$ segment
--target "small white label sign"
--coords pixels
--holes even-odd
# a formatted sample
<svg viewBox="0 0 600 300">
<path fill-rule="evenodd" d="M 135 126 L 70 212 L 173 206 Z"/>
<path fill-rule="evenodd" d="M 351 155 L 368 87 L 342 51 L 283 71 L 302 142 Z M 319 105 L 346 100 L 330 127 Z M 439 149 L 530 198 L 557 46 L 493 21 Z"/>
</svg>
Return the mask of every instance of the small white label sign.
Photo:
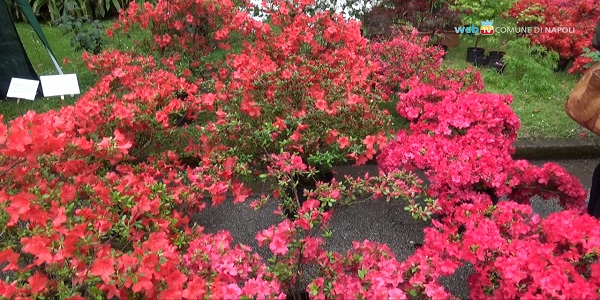
<svg viewBox="0 0 600 300">
<path fill-rule="evenodd" d="M 18 78 L 12 78 L 7 93 L 6 97 L 13 98 L 23 99 L 34 100 L 39 86 L 39 81 L 35 80 L 24 79 Z"/>
<path fill-rule="evenodd" d="M 65 74 L 63 75 L 58 75 L 40 76 L 40 79 L 44 96 L 44 97 L 57 96 L 69 95 L 80 94 L 80 90 L 76 74 Z"/>
</svg>

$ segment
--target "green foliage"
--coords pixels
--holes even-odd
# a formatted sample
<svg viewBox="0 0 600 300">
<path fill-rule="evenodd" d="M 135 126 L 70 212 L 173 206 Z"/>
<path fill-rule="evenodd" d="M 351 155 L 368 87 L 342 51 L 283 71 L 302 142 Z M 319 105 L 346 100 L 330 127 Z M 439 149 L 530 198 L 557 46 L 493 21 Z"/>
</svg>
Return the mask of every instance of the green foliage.
<svg viewBox="0 0 600 300">
<path fill-rule="evenodd" d="M 154 4 L 157 0 L 74 0 L 76 4 L 80 9 L 78 12 L 78 17 L 87 17 L 91 19 L 103 19 L 109 17 L 114 17 L 118 11 L 127 7 L 132 2 L 136 2 L 140 4 L 147 2 Z M 55 22 L 60 20 L 68 9 L 68 2 L 71 0 L 28 0 L 36 16 L 48 21 Z M 11 12 L 16 19 L 20 20 L 24 19 L 13 0 L 8 0 L 9 6 L 14 8 Z M 112 11 L 112 15 L 108 13 Z"/>
<path fill-rule="evenodd" d="M 462 20 L 464 24 L 481 25 L 481 20 L 494 20 L 500 18 L 502 14 L 512 7 L 515 1 L 516 0 L 499 0 L 495 1 L 481 0 L 455 0 L 451 2 L 451 7 L 456 10 L 469 13 L 464 14 Z"/>
<path fill-rule="evenodd" d="M 519 12 L 519 13 L 516 17 L 518 21 L 526 24 L 537 23 L 541 23 L 544 21 L 544 17 L 537 13 L 533 13 L 536 12 L 543 11 L 544 9 L 545 8 L 541 5 L 537 3 L 529 7 L 527 7 L 523 10 Z"/>
<path fill-rule="evenodd" d="M 536 45 L 532 45 L 528 39 L 524 38 L 518 38 L 507 43 L 508 48 L 504 60 L 507 65 L 507 75 L 513 78 L 518 84 L 521 89 L 535 93 L 546 93 L 550 91 L 558 93 L 559 84 L 554 73 L 559 57 L 558 53 L 554 51 L 549 51 L 542 46 Z"/>
<path fill-rule="evenodd" d="M 502 14 L 512 7 L 515 1 L 516 0 L 500 0 L 496 1 L 478 0 L 455 0 L 450 3 L 451 9 L 461 12 L 466 12 L 462 14 L 462 21 L 464 26 L 473 25 L 477 27 L 481 26 L 481 22 L 489 20 L 494 21 L 494 27 L 512 25 L 510 24 L 502 24 L 511 22 L 502 18 Z M 477 48 L 481 35 L 476 35 L 475 47 Z"/>
<path fill-rule="evenodd" d="M 107 43 L 105 35 L 105 29 L 103 24 L 97 20 L 92 21 L 87 15 L 77 13 L 83 11 L 75 2 L 69 1 L 65 3 L 65 13 L 61 18 L 59 28 L 62 28 L 64 34 L 68 34 L 73 33 L 74 35 L 71 40 L 71 46 L 75 46 L 76 51 L 80 51 L 84 50 L 97 55 Z"/>
<path fill-rule="evenodd" d="M 503 48 L 507 43 L 507 42 L 515 39 L 515 33 L 507 30 L 502 31 L 496 30 L 493 35 L 477 35 L 481 42 L 485 41 L 485 44 L 490 46 L 494 50 L 498 48 Z M 513 28 L 517 26 L 516 22 L 514 20 L 505 18 L 498 18 L 494 20 L 494 27 L 497 28 L 501 27 L 508 28 Z M 469 38 L 472 38 L 472 36 L 464 35 Z"/>
<path fill-rule="evenodd" d="M 47 15 L 51 21 L 55 21 L 59 20 L 63 10 L 63 6 L 64 2 L 63 0 L 34 0 L 30 2 L 32 8 L 34 12 L 37 16 Z"/>
<path fill-rule="evenodd" d="M 6 3 L 9 10 L 9 12 L 14 19 L 17 20 L 25 20 L 25 17 L 20 10 L 15 0 L 4 0 Z"/>
<path fill-rule="evenodd" d="M 584 50 L 584 54 L 581 55 L 588 58 L 589 58 L 592 60 L 591 62 L 585 65 L 584 66 L 585 69 L 589 68 L 595 64 L 600 62 L 600 51 L 593 51 L 590 49 L 586 47 L 584 47 L 583 50 Z"/>
</svg>

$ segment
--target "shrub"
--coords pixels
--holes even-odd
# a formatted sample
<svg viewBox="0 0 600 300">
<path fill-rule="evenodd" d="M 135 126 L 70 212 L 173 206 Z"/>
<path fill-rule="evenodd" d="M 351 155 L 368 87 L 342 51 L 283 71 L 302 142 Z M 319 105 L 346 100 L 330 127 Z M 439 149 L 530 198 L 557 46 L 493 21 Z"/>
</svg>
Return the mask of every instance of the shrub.
<svg viewBox="0 0 600 300">
<path fill-rule="evenodd" d="M 395 24 L 396 13 L 393 9 L 380 6 L 377 6 L 367 13 L 365 15 L 362 23 L 362 27 L 363 35 L 368 38 L 373 40 L 380 39 L 387 39 L 393 36 L 393 28 Z"/>
<path fill-rule="evenodd" d="M 77 0 L 32 0 L 27 2 L 31 5 L 35 15 L 51 22 L 56 22 L 62 18 L 65 14 L 69 12 L 69 6 L 73 5 L 78 8 L 77 11 L 77 17 L 83 17 L 91 19 L 109 19 L 117 15 L 121 9 L 125 8 L 130 3 L 134 2 L 139 4 L 147 2 L 152 3 L 157 2 L 154 0 L 145 1 L 139 0 L 115 0 L 99 1 Z M 13 13 L 18 19 L 24 20 L 24 16 L 17 11 Z M 16 7 L 16 0 L 9 0 L 10 7 Z"/>
<path fill-rule="evenodd" d="M 76 11 L 78 10 L 73 2 L 67 2 L 65 5 L 65 11 L 60 19 L 59 28 L 61 28 L 65 34 L 74 34 L 74 36 L 71 40 L 71 46 L 75 46 L 75 51 L 80 51 L 84 50 L 92 53 L 93 54 L 98 54 L 103 48 L 107 44 L 104 25 L 100 21 L 96 20 L 92 21 L 88 16 L 77 16 Z"/>
<path fill-rule="evenodd" d="M 444 53 L 441 48 L 428 46 L 429 38 L 421 38 L 417 36 L 417 32 L 407 27 L 397 32 L 395 37 L 390 40 L 371 43 L 369 47 L 377 68 L 378 79 L 377 83 L 380 89 L 384 90 L 387 95 L 397 96 L 393 93 L 409 91 L 419 82 L 425 82 L 440 89 L 461 90 L 471 90 L 478 91 L 484 88 L 481 74 L 470 69 L 460 70 L 455 70 L 451 68 L 441 68 Z"/>
<path fill-rule="evenodd" d="M 568 72 L 581 72 L 584 64 L 588 62 L 585 57 L 582 57 L 584 47 L 590 47 L 594 32 L 594 28 L 596 20 L 600 19 L 600 9 L 594 1 L 580 0 L 574 2 L 559 0 L 522 0 L 516 2 L 508 14 L 520 21 L 526 22 L 533 19 L 537 27 L 542 28 L 542 32 L 528 35 L 528 37 L 534 44 L 542 45 L 551 50 L 557 51 L 561 58 L 574 60 L 573 66 Z M 560 27 L 569 28 L 567 32 L 559 30 L 551 30 Z M 539 9 L 534 9 L 524 10 L 525 7 L 536 7 Z"/>
<path fill-rule="evenodd" d="M 281 30 L 257 32 L 255 44 L 248 43 L 240 53 L 229 55 L 227 62 L 230 72 L 220 72 L 228 77 L 221 77 L 217 83 L 222 87 L 215 96 L 215 106 L 219 107 L 217 120 L 207 125 L 215 145 L 226 145 L 233 155 L 255 167 L 264 168 L 263 158 L 271 154 L 278 154 L 283 151 L 299 155 L 305 162 L 323 171 L 330 169 L 335 164 L 351 159 L 361 163 L 374 158 L 378 148 L 385 143 L 385 135 L 390 128 L 390 114 L 378 107 L 383 97 L 382 92 L 371 87 L 375 81 L 374 66 L 370 60 L 366 40 L 360 34 L 360 24 L 355 21 L 346 21 L 338 15 L 319 13 L 312 17 L 302 14 L 303 7 L 293 7 L 283 2 L 278 5 L 287 9 L 287 13 L 271 12 L 272 24 Z"/>
<path fill-rule="evenodd" d="M 118 33 L 126 33 L 131 30 L 141 30 L 143 39 L 138 42 L 133 52 L 137 54 L 149 54 L 155 57 L 157 61 L 164 59 L 172 59 L 179 73 L 185 71 L 191 73 L 186 77 L 208 79 L 218 70 L 221 60 L 213 58 L 213 54 L 218 56 L 220 51 L 230 52 L 235 41 L 251 34 L 251 29 L 245 24 L 250 18 L 248 14 L 240 11 L 237 5 L 244 7 L 245 3 L 236 4 L 231 1 L 220 1 L 206 0 L 200 1 L 182 0 L 172 1 L 160 0 L 154 5 L 147 2 L 142 5 L 132 2 L 127 9 L 121 12 L 119 19 L 110 31 L 110 35 Z"/>
<path fill-rule="evenodd" d="M 518 38 L 507 43 L 507 53 L 502 59 L 508 66 L 506 73 L 514 78 L 516 84 L 526 91 L 539 94 L 543 94 L 552 91 L 557 94 L 560 89 L 560 85 L 555 76 L 555 72 L 559 57 L 555 51 L 546 49 L 545 47 L 537 45 L 532 45 L 528 39 L 524 38 Z M 545 78 L 545 80 L 540 80 L 540 78 Z"/>
</svg>

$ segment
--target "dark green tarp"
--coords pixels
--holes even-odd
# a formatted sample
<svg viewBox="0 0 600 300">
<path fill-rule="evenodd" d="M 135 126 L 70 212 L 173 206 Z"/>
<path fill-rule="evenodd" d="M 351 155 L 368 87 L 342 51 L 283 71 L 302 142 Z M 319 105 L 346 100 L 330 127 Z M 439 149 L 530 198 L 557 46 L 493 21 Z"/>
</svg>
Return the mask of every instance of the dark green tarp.
<svg viewBox="0 0 600 300">
<path fill-rule="evenodd" d="M 37 80 L 39 79 L 28 57 L 22 44 L 11 16 L 8 6 L 4 0 L 0 0 L 0 28 L 0 52 L 1 56 L 0 61 L 0 99 L 5 99 L 10 83 L 12 77 Z"/>
<path fill-rule="evenodd" d="M 27 0 L 16 0 L 17 4 L 18 4 L 20 9 L 42 42 L 53 58 L 56 57 L 52 51 L 50 46 L 46 38 L 43 33 L 42 29 L 32 9 Z"/>
</svg>

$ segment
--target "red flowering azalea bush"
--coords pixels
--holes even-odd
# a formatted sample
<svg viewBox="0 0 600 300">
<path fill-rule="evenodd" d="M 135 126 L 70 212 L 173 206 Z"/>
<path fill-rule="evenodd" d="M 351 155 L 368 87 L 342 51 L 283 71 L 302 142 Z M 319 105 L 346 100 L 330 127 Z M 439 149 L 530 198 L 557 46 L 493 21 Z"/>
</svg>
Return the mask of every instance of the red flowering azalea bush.
<svg viewBox="0 0 600 300">
<path fill-rule="evenodd" d="M 339 15 L 328 13 L 315 13 L 312 17 L 302 12 L 307 3 L 295 5 L 282 1 L 277 3 L 278 10 L 271 12 L 271 23 L 279 30 L 265 31 L 256 31 L 254 43 L 245 43 L 243 50 L 227 58 L 228 69 L 221 70 L 217 86 L 215 106 L 218 107 L 215 120 L 203 127 L 212 145 L 226 145 L 232 155 L 254 167 L 264 169 L 266 159 L 269 155 L 284 152 L 296 153 L 307 164 L 315 167 L 321 171 L 329 171 L 334 164 L 351 160 L 363 163 L 374 157 L 380 147 L 385 144 L 391 121 L 388 112 L 380 108 L 383 98 L 382 92 L 374 88 L 374 65 L 370 59 L 366 40 L 360 35 L 360 24 L 355 21 L 346 21 Z"/>
<path fill-rule="evenodd" d="M 215 277 L 228 284 L 239 284 L 243 294 L 269 293 L 263 287 L 243 288 L 243 283 L 257 275 L 240 265 L 239 277 L 230 277 L 231 271 L 213 265 L 213 270 L 184 264 L 183 256 L 187 252 L 191 258 L 201 249 L 215 244 L 214 261 L 226 261 L 230 256 L 240 257 L 228 247 L 222 250 L 223 235 L 209 236 L 189 226 L 189 213 L 202 209 L 204 196 L 212 195 L 215 203 L 227 189 L 226 174 L 215 178 L 201 168 L 187 169 L 179 164 L 176 155 L 166 151 L 164 156 L 151 159 L 146 163 L 131 165 L 127 163 L 133 142 L 118 130 L 106 136 L 95 130 L 109 121 L 102 118 L 101 105 L 80 100 L 76 105 L 42 114 L 29 113 L 0 127 L 0 157 L 2 164 L 0 194 L 0 224 L 3 228 L 0 264 L 5 275 L 0 283 L 0 295 L 9 298 L 40 296 L 55 298 L 128 297 L 180 297 L 193 298 L 206 292 Z M 229 290 L 210 290 L 217 297 L 229 295 Z M 249 262 L 253 260 L 246 248 L 235 248 L 237 252 L 247 253 Z M 277 291 L 277 284 L 273 283 L 273 292 Z"/>
<path fill-rule="evenodd" d="M 411 122 L 409 129 L 400 132 L 378 158 L 380 168 L 384 173 L 398 169 L 425 171 L 430 183 L 427 193 L 435 198 L 440 221 L 434 221 L 434 227 L 427 229 L 424 246 L 403 264 L 401 270 L 409 270 L 405 278 L 414 293 L 436 298 L 445 298 L 450 296 L 439 282 L 439 277 L 453 274 L 457 268 L 467 262 L 473 265 L 475 273 L 468 278 L 472 298 L 495 297 L 508 294 L 512 297 L 590 297 L 590 290 L 599 288 L 586 270 L 596 264 L 594 257 L 575 245 L 570 255 L 564 256 L 564 242 L 577 237 L 570 235 L 548 240 L 551 228 L 558 226 L 559 220 L 573 224 L 598 223 L 590 217 L 582 216 L 586 193 L 579 181 L 556 164 L 549 163 L 541 167 L 531 165 L 526 161 L 514 161 L 510 155 L 514 152 L 513 145 L 520 122 L 509 106 L 512 100 L 509 96 L 463 91 L 444 90 L 424 83 L 417 83 L 410 90 L 399 94 L 398 112 Z M 532 196 L 557 199 L 568 210 L 541 223 L 538 216 L 532 214 L 529 202 Z M 584 291 L 572 291 L 574 281 L 591 288 Z M 534 267 L 530 261 L 534 258 L 541 263 Z M 586 267 L 579 262 L 588 258 Z M 545 272 L 557 268 L 562 272 Z M 564 215 L 570 216 L 567 221 L 560 218 Z M 549 254 L 538 260 L 542 252 Z M 516 274 L 524 274 L 520 277 L 512 277 Z M 545 231 L 547 235 L 540 234 L 540 230 Z"/>
<path fill-rule="evenodd" d="M 495 198 L 523 192 L 518 188 L 522 185 L 545 185 L 561 197 L 562 203 L 569 207 L 581 207 L 585 199 L 585 193 L 577 180 L 560 168 L 547 165 L 540 169 L 530 165 L 525 161 L 513 161 L 510 155 L 514 152 L 512 144 L 516 138 L 519 125 L 518 119 L 508 105 L 513 100 L 508 96 L 467 92 L 461 93 L 439 90 L 426 84 L 422 84 L 401 95 L 397 108 L 399 113 L 411 121 L 409 130 L 400 132 L 395 139 L 378 158 L 383 172 L 399 168 L 427 170 L 434 194 L 441 194 L 445 191 L 454 191 L 472 188 L 490 192 Z"/>
<path fill-rule="evenodd" d="M 344 254 L 336 253 L 329 255 L 324 255 L 318 263 L 324 267 L 323 273 L 309 284 L 308 289 L 311 293 L 311 299 L 353 298 L 376 299 L 406 299 L 409 294 L 400 287 L 404 280 L 401 268 L 401 263 L 397 261 L 392 251 L 386 245 L 366 241 L 353 243 L 353 248 Z"/>
<path fill-rule="evenodd" d="M 93 297 L 150 298 L 245 297 L 282 298 L 296 275 L 289 269 L 268 266 L 246 246 L 232 244 L 231 236 L 224 232 L 209 236 L 189 223 L 189 213 L 203 208 L 203 195 L 214 194 L 213 202 L 218 203 L 220 194 L 227 190 L 223 182 L 227 172 L 220 173 L 217 182 L 200 167 L 192 169 L 179 165 L 177 156 L 168 152 L 161 158 L 150 158 L 147 163 L 132 165 L 126 163 L 131 142 L 116 130 L 113 137 L 103 137 L 100 142 L 78 136 L 78 132 L 85 132 L 88 123 L 79 123 L 72 117 L 91 112 L 78 102 L 75 106 L 39 115 L 31 113 L 0 128 L 2 145 L 0 153 L 3 162 L 0 224 L 3 228 L 0 262 L 6 275 L 0 283 L 0 295 L 9 298 L 37 296 L 56 298 L 84 299 Z M 303 250 L 304 263 L 313 262 L 322 251 L 319 240 L 292 235 L 292 228 L 305 230 L 316 229 L 315 222 L 326 222 L 330 214 L 316 209 L 324 198 L 333 197 L 337 190 L 327 186 L 319 188 L 312 201 L 307 202 L 299 212 L 300 218 L 292 223 L 288 219 L 275 227 L 277 231 L 267 230 L 257 237 L 261 244 L 270 240 L 270 249 L 277 255 L 289 254 L 284 250 L 295 245 Z M 409 184 L 399 185 L 400 189 L 407 187 L 407 195 L 416 193 Z M 289 262 L 300 254 L 290 249 Z M 34 145 L 33 138 L 48 142 Z M 386 188 L 373 188 L 385 193 Z"/>
<path fill-rule="evenodd" d="M 558 52 L 561 58 L 574 60 L 573 66 L 568 72 L 581 72 L 585 64 L 589 63 L 591 59 L 584 56 L 584 48 L 590 48 L 596 22 L 600 17 L 600 8 L 595 0 L 590 0 L 562 1 L 564 0 L 521 0 L 516 2 L 507 14 L 528 26 L 532 25 L 541 29 L 541 32 L 528 34 L 527 37 L 535 44 L 542 45 L 551 50 Z M 566 28 L 566 30 L 558 30 L 561 28 Z"/>
<path fill-rule="evenodd" d="M 196 77 L 203 78 L 209 78 L 216 69 L 220 59 L 214 59 L 214 55 L 219 56 L 217 49 L 221 51 L 232 50 L 232 45 L 238 45 L 240 39 L 250 39 L 251 28 L 244 25 L 250 16 L 239 8 L 251 5 L 247 2 L 243 2 L 205 0 L 201 1 L 179 0 L 173 1 L 159 0 L 153 5 L 146 1 L 142 6 L 132 1 L 127 9 L 122 11 L 119 17 L 119 21 L 115 23 L 109 34 L 119 34 L 137 30 L 142 38 L 134 49 L 136 53 L 151 54 L 158 58 L 175 58 L 179 70 L 186 70 Z"/>
<path fill-rule="evenodd" d="M 443 58 L 443 49 L 436 47 L 428 47 L 427 44 L 429 37 L 422 38 L 417 36 L 417 32 L 408 31 L 411 29 L 404 29 L 395 32 L 394 39 L 371 42 L 369 48 L 378 65 L 378 73 L 381 77 L 378 83 L 383 83 L 387 94 L 391 94 L 395 92 L 409 88 L 409 79 L 414 77 L 425 78 L 434 73 L 440 68 Z"/>
</svg>

